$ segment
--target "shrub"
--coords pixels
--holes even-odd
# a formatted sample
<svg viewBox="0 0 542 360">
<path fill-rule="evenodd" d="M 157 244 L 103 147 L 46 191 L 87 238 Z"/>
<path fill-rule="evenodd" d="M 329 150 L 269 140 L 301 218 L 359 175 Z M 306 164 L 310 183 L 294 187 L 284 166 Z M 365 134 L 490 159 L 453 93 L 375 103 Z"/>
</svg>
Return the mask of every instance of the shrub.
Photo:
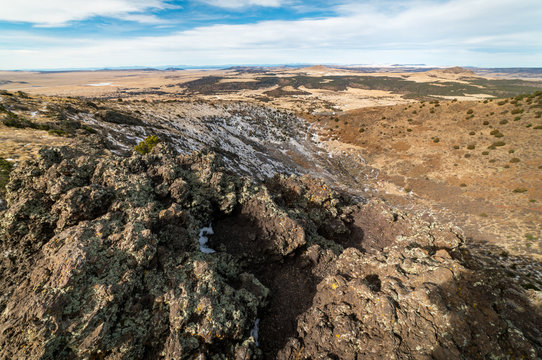
<svg viewBox="0 0 542 360">
<path fill-rule="evenodd" d="M 366 130 L 364 128 L 360 128 L 359 131 L 359 133 L 362 133 Z"/>
<path fill-rule="evenodd" d="M 515 108 L 517 109 L 513 109 L 511 112 L 511 114 L 520 114 L 524 112 L 524 110 L 519 108 Z"/>
<path fill-rule="evenodd" d="M 454 149 L 458 149 L 461 147 L 458 145 L 454 145 L 453 147 Z"/>
<path fill-rule="evenodd" d="M 515 152 L 515 150 L 514 149 L 510 149 L 508 152 L 511 154 Z"/>
<path fill-rule="evenodd" d="M 542 125 L 538 125 L 534 127 L 532 128 L 534 129 L 542 129 Z"/>
<path fill-rule="evenodd" d="M 484 151 L 483 150 L 482 155 L 489 155 L 489 152 L 488 151 Z"/>
<path fill-rule="evenodd" d="M 433 139 L 433 142 L 436 143 L 440 142 L 440 139 L 437 137 Z"/>
<path fill-rule="evenodd" d="M 523 188 L 517 188 L 513 190 L 513 193 L 524 193 L 528 191 L 527 189 Z"/>
<path fill-rule="evenodd" d="M 485 213 L 481 213 L 480 216 L 483 217 L 487 217 L 489 216 Z"/>
<path fill-rule="evenodd" d="M 490 135 L 496 136 L 494 137 L 501 138 L 505 136 L 497 129 L 491 130 Z"/>
<path fill-rule="evenodd" d="M 157 136 L 153 135 L 146 137 L 143 141 L 139 142 L 134 148 L 135 151 L 142 155 L 149 153 L 160 141 L 160 140 Z"/>
<path fill-rule="evenodd" d="M 489 120 L 488 122 L 487 120 L 483 122 L 483 125 L 489 125 Z"/>
<path fill-rule="evenodd" d="M 514 121 L 517 121 L 521 120 L 521 116 L 516 116 L 515 118 L 514 116 Z"/>
<path fill-rule="evenodd" d="M 473 114 L 474 111 L 471 109 L 470 108 L 467 112 L 467 114 L 470 114 L 468 115 Z"/>
<path fill-rule="evenodd" d="M 508 120 L 504 119 L 500 121 L 500 122 L 498 123 L 503 125 L 508 123 Z"/>
<path fill-rule="evenodd" d="M 408 128 L 407 131 L 408 132 L 412 132 L 412 129 Z"/>
<path fill-rule="evenodd" d="M 507 100 L 503 100 L 496 103 L 500 106 L 501 106 L 507 103 L 509 101 Z"/>
<path fill-rule="evenodd" d="M 36 128 L 36 124 L 35 124 L 30 121 L 26 119 L 21 118 L 15 114 L 11 112 L 8 112 L 7 116 L 2 120 L 3 124 L 8 127 L 21 128 Z"/>
<path fill-rule="evenodd" d="M 9 181 L 9 175 L 12 169 L 13 169 L 13 165 L 8 161 L 2 158 L 0 158 L 0 193 L 4 192 L 5 186 Z"/>
<path fill-rule="evenodd" d="M 475 145 L 473 144 L 469 144 L 467 147 L 468 150 L 474 150 L 475 149 Z"/>
<path fill-rule="evenodd" d="M 466 187 L 468 186 L 464 183 L 462 183 L 461 182 L 460 187 Z"/>
<path fill-rule="evenodd" d="M 68 134 L 65 130 L 61 129 L 51 129 L 47 131 L 50 135 L 63 136 L 67 136 Z"/>
<path fill-rule="evenodd" d="M 513 157 L 515 158 L 510 159 L 510 163 L 518 163 L 521 161 L 519 160 L 521 159 L 517 158 Z"/>
<path fill-rule="evenodd" d="M 471 154 L 465 154 L 464 157 L 466 158 L 470 158 L 471 156 Z"/>
</svg>

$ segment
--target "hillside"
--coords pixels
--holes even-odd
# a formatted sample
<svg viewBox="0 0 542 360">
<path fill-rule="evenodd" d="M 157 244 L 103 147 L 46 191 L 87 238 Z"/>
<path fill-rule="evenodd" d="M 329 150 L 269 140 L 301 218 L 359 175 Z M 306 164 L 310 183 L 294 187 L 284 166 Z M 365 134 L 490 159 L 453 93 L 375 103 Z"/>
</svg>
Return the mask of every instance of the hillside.
<svg viewBox="0 0 542 360">
<path fill-rule="evenodd" d="M 2 92 L 0 113 L 1 156 L 4 174 L 11 172 L 0 209 L 0 289 L 0 359 L 25 358 L 90 359 L 219 358 L 251 359 L 374 358 L 530 358 L 541 357 L 542 281 L 540 218 L 540 128 L 541 92 L 503 100 L 465 101 L 428 100 L 328 114 L 295 112 L 248 99 L 233 101 L 200 98 L 155 101 L 132 98 L 117 100 L 52 97 Z M 161 142 L 144 156 L 133 147 L 152 134 Z"/>
<path fill-rule="evenodd" d="M 419 201 L 439 213 L 446 219 L 453 220 L 467 231 L 470 237 L 497 244 L 510 253 L 526 255 L 540 260 L 542 253 L 540 240 L 542 236 L 540 225 L 542 196 L 540 177 L 542 169 L 542 92 L 532 95 L 500 100 L 489 100 L 474 102 L 440 101 L 436 100 L 421 102 L 403 106 L 368 108 L 348 112 L 335 117 L 321 117 L 316 120 L 325 139 L 335 139 L 344 144 L 352 144 L 354 148 L 344 146 L 349 153 L 360 154 L 372 166 L 380 171 L 379 179 L 390 186 L 388 193 L 408 206 L 413 201 Z"/>
</svg>

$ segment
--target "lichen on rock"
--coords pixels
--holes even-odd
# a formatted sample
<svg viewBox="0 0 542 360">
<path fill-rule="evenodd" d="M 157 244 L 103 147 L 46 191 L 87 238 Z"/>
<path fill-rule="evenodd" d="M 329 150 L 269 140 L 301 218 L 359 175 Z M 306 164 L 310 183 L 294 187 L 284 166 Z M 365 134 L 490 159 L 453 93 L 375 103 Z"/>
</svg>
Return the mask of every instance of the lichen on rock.
<svg viewBox="0 0 542 360">
<path fill-rule="evenodd" d="M 216 154 L 205 151 L 179 156 L 163 142 L 147 154 L 124 157 L 80 152 L 66 148 L 42 150 L 40 158 L 14 169 L 7 193 L 8 207 L 0 217 L 0 288 L 0 359 L 255 359 L 264 358 L 297 359 L 418 358 L 422 359 L 536 357 L 542 355 L 539 310 L 532 308 L 523 290 L 499 274 L 487 271 L 464 249 L 462 232 L 453 226 L 430 223 L 415 214 L 400 213 L 375 200 L 363 204 L 309 176 L 276 176 L 261 183 L 227 173 Z M 214 233 L 208 235 L 213 254 L 200 251 L 200 230 L 212 221 Z M 254 324 L 260 329 L 255 337 Z"/>
</svg>

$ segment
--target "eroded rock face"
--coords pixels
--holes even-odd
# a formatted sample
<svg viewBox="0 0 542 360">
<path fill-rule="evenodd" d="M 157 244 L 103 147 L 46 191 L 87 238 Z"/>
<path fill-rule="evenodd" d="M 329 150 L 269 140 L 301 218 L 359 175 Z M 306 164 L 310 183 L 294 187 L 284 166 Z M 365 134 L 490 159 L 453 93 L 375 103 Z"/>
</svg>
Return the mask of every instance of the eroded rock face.
<svg viewBox="0 0 542 360">
<path fill-rule="evenodd" d="M 149 155 L 125 158 L 86 156 L 69 149 L 43 150 L 39 160 L 16 169 L 8 188 L 8 209 L 1 214 L 0 337 L 0 359 L 153 359 L 232 358 L 241 359 L 278 358 L 282 359 L 435 358 L 542 357 L 541 310 L 531 307 L 524 291 L 495 272 L 484 270 L 462 247 L 462 233 L 456 228 L 429 223 L 411 214 L 393 213 L 386 205 L 375 200 L 363 205 L 330 189 L 324 182 L 308 177 L 276 177 L 261 185 L 226 173 L 213 153 L 196 153 L 190 156 L 176 156 L 167 146 L 159 145 Z M 201 253 L 198 240 L 199 230 L 211 223 L 215 232 L 207 245 L 217 252 Z M 254 338 L 256 322 L 260 325 L 258 339 Z"/>
</svg>

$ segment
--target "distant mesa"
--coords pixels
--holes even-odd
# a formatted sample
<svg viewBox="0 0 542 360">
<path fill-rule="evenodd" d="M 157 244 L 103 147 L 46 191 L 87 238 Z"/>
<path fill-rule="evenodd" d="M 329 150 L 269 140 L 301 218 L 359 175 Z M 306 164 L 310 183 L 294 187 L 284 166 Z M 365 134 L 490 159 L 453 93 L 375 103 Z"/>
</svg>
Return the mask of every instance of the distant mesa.
<svg viewBox="0 0 542 360">
<path fill-rule="evenodd" d="M 313 72 L 321 72 L 328 71 L 331 69 L 323 65 L 314 65 L 316 66 L 306 67 L 299 70 Z"/>
<path fill-rule="evenodd" d="M 463 75 L 476 76 L 476 75 L 473 71 L 466 69 L 462 67 L 457 66 L 455 67 L 448 68 L 442 69 L 438 69 L 432 70 L 429 72 L 441 74 L 446 74 Z"/>
</svg>

